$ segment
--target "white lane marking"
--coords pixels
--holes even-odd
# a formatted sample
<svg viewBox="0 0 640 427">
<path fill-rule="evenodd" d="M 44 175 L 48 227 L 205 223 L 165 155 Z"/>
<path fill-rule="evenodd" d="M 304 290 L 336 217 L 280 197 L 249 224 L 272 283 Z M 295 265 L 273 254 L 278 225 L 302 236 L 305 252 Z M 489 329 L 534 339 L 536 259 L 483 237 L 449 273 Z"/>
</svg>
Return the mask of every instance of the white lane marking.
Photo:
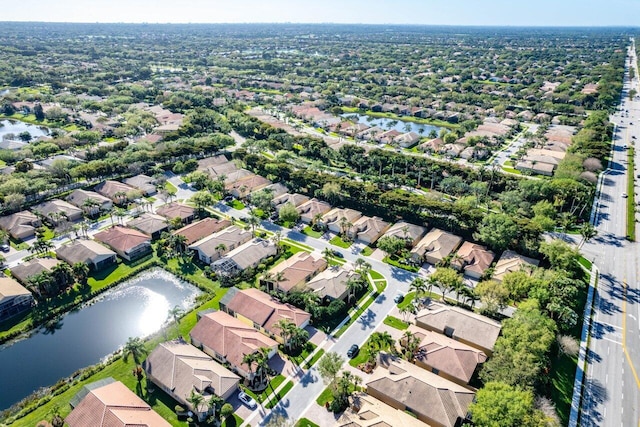
<svg viewBox="0 0 640 427">
<path fill-rule="evenodd" d="M 604 337 L 601 338 L 603 339 L 618 345 L 622 345 L 622 343 L 610 338 Z"/>
</svg>

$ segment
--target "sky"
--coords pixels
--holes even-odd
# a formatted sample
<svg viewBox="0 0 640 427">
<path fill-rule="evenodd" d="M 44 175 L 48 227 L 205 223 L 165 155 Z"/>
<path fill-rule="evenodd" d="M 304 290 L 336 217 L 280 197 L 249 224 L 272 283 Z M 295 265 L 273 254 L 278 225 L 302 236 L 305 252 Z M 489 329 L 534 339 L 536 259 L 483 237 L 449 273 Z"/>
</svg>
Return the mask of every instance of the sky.
<svg viewBox="0 0 640 427">
<path fill-rule="evenodd" d="M 247 23 L 251 22 L 336 23 L 450 25 L 553 26 L 640 26 L 640 0 L 419 0 L 171 0 L 21 0 L 17 1 L 3 1 L 0 21 L 87 22 L 178 23 Z"/>
</svg>

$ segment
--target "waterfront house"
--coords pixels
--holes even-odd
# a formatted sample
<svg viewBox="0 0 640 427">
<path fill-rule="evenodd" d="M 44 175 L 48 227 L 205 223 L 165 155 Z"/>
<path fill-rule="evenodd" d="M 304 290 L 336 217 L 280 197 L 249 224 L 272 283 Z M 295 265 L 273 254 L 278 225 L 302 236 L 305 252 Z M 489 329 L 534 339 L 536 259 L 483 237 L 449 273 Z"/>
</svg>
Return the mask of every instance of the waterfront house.
<svg viewBox="0 0 640 427">
<path fill-rule="evenodd" d="M 116 226 L 100 232 L 93 236 L 96 240 L 105 244 L 115 251 L 119 256 L 128 261 L 131 261 L 152 252 L 150 237 L 137 230 L 121 226 Z"/>
<path fill-rule="evenodd" d="M 77 240 L 60 247 L 56 250 L 57 257 L 62 260 L 73 266 L 75 264 L 80 262 L 88 265 L 92 271 L 98 271 L 109 266 L 117 263 L 116 253 L 108 248 L 93 240 Z"/>
</svg>

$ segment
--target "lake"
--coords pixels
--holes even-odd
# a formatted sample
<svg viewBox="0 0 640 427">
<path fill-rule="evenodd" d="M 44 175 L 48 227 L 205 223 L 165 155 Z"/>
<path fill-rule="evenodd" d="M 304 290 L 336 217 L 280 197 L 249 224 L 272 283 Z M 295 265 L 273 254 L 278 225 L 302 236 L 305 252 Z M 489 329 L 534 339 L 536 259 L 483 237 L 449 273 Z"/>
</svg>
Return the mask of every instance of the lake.
<svg viewBox="0 0 640 427">
<path fill-rule="evenodd" d="M 200 290 L 161 269 L 153 269 L 143 273 L 103 294 L 80 309 L 66 315 L 52 328 L 39 330 L 28 338 L 0 347 L 0 410 L 5 409 L 42 387 L 53 385 L 60 379 L 70 376 L 79 369 L 99 362 L 124 345 L 130 336 L 144 337 L 158 331 L 168 320 L 168 310 L 177 305 L 186 310 L 192 307 Z"/>
<path fill-rule="evenodd" d="M 347 118 L 356 122 L 365 124 L 372 127 L 375 126 L 388 130 L 393 129 L 403 133 L 412 132 L 420 133 L 422 129 L 421 135 L 427 137 L 433 129 L 439 135 L 440 130 L 444 128 L 438 126 L 408 122 L 386 118 L 378 118 L 360 114 L 352 113 L 346 113 L 341 116 Z M 394 121 L 398 123 L 393 124 Z"/>
<path fill-rule="evenodd" d="M 49 136 L 49 128 L 42 126 L 38 126 L 16 120 L 0 120 L 0 140 L 4 139 L 5 135 L 11 134 L 15 135 L 14 140 L 19 140 L 18 135 L 23 132 L 28 131 L 31 135 L 33 139 L 43 136 Z"/>
</svg>

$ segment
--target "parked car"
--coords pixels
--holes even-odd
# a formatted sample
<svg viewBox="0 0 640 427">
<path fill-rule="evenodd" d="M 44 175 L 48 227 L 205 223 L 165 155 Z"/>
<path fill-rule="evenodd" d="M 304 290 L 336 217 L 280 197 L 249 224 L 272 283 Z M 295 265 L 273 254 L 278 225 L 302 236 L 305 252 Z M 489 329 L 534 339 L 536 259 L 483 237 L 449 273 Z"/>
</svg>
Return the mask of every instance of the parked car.
<svg viewBox="0 0 640 427">
<path fill-rule="evenodd" d="M 8 252 L 10 251 L 10 247 L 9 245 L 5 243 L 5 244 L 0 245 L 0 250 L 3 252 Z"/>
<path fill-rule="evenodd" d="M 350 358 L 354 358 L 359 352 L 359 346 L 355 344 L 354 344 L 348 349 L 347 354 L 347 356 Z"/>
<path fill-rule="evenodd" d="M 400 293 L 398 293 L 394 298 L 394 302 L 397 304 L 402 302 L 404 299 L 404 295 Z"/>
<path fill-rule="evenodd" d="M 256 401 L 250 396 L 241 390 L 238 395 L 239 400 L 244 404 L 251 409 L 255 409 L 257 405 Z"/>
<path fill-rule="evenodd" d="M 629 197 L 628 196 L 627 193 L 622 193 L 622 197 L 625 198 Z"/>
<path fill-rule="evenodd" d="M 336 250 L 332 250 L 332 255 L 337 258 L 342 258 L 345 256 L 342 253 Z"/>
</svg>

